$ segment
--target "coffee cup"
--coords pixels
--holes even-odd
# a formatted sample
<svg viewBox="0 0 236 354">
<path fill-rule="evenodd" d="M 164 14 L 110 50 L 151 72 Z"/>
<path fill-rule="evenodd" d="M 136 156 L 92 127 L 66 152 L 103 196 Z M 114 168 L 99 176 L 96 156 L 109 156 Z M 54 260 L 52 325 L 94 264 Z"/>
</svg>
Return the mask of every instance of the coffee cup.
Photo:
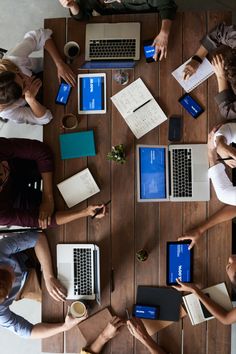
<svg viewBox="0 0 236 354">
<path fill-rule="evenodd" d="M 66 43 L 64 47 L 64 53 L 66 57 L 70 59 L 74 59 L 76 57 L 80 54 L 80 47 L 78 43 L 74 41 L 70 41 Z"/>
<path fill-rule="evenodd" d="M 71 130 L 77 128 L 78 124 L 78 119 L 74 114 L 70 113 L 66 114 L 62 117 L 62 126 L 64 129 Z"/>
<path fill-rule="evenodd" d="M 87 311 L 86 307 L 84 303 L 80 301 L 76 301 L 71 304 L 70 311 L 71 315 L 75 318 L 79 318 L 85 316 Z"/>
</svg>

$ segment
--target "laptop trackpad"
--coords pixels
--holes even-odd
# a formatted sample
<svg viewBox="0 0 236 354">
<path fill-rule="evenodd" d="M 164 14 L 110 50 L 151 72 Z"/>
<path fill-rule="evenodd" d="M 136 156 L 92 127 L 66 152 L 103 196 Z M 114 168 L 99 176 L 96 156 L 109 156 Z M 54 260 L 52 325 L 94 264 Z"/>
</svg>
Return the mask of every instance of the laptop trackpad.
<svg viewBox="0 0 236 354">
<path fill-rule="evenodd" d="M 208 170 L 205 164 L 195 164 L 193 170 L 193 181 L 196 182 L 204 182 L 208 181 Z"/>
<path fill-rule="evenodd" d="M 59 263 L 58 266 L 58 276 L 61 280 L 65 280 L 64 279 L 68 281 L 69 280 L 71 280 L 73 276 L 72 272 L 72 268 L 70 263 Z"/>
</svg>

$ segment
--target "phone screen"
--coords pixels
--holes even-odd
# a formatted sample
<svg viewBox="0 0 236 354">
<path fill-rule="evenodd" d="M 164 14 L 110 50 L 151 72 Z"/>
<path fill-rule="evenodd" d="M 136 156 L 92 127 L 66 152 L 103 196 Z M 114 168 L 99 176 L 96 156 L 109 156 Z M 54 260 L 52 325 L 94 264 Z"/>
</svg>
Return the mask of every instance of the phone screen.
<svg viewBox="0 0 236 354">
<path fill-rule="evenodd" d="M 203 108 L 188 94 L 186 94 L 180 98 L 179 101 L 182 106 L 193 116 L 191 117 L 197 118 L 200 114 L 204 112 Z"/>
<path fill-rule="evenodd" d="M 146 58 L 152 58 L 155 53 L 155 47 L 150 45 L 144 45 L 144 53 Z"/>
<path fill-rule="evenodd" d="M 63 83 L 60 84 L 56 99 L 56 103 L 60 104 L 65 105 L 67 104 L 71 89 L 71 85 L 68 84 L 63 82 Z"/>
</svg>

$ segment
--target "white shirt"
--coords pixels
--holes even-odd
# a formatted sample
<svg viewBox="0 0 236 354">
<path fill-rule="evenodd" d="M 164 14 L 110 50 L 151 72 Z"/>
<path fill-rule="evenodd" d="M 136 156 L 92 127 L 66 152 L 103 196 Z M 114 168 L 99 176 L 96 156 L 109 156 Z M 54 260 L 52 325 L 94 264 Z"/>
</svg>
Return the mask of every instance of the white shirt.
<svg viewBox="0 0 236 354">
<path fill-rule="evenodd" d="M 224 164 L 219 163 L 209 168 L 209 176 L 211 180 L 218 198 L 223 203 L 231 205 L 236 205 L 236 187 L 232 183 L 228 177 L 226 173 Z M 215 134 L 215 138 L 218 136 L 224 136 L 228 145 L 232 143 L 232 142 L 236 142 L 236 123 L 229 123 L 222 125 L 219 129 Z"/>
<path fill-rule="evenodd" d="M 23 41 L 19 43 L 16 47 L 10 50 L 4 55 L 4 59 L 8 59 L 12 61 L 25 75 L 32 76 L 33 73 L 39 72 L 43 70 L 43 58 L 33 58 L 29 57 L 32 52 L 41 50 L 44 46 L 46 41 L 51 37 L 52 30 L 48 29 L 39 29 L 37 30 L 31 31 L 25 34 Z M 24 98 L 20 98 L 11 105 L 0 111 L 0 117 L 6 119 L 11 120 L 17 123 L 26 123 L 42 125 L 49 123 L 53 117 L 51 113 L 48 109 L 43 116 L 39 118 L 34 115 L 30 107 L 26 107 L 26 102 Z"/>
</svg>

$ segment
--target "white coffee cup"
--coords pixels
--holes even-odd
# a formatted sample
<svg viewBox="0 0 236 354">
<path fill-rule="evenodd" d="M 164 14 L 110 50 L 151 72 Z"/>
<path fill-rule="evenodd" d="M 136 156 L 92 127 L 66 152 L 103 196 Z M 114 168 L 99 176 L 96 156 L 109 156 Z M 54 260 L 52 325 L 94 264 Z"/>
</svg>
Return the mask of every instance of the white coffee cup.
<svg viewBox="0 0 236 354">
<path fill-rule="evenodd" d="M 76 57 L 80 54 L 80 47 L 78 43 L 74 41 L 70 41 L 66 43 L 64 47 L 64 53 L 66 57 L 70 59 L 74 59 Z"/>
<path fill-rule="evenodd" d="M 79 318 L 84 316 L 85 315 L 87 310 L 85 304 L 83 302 L 79 301 L 76 301 L 71 304 L 70 311 L 71 315 L 75 318 Z"/>
</svg>

